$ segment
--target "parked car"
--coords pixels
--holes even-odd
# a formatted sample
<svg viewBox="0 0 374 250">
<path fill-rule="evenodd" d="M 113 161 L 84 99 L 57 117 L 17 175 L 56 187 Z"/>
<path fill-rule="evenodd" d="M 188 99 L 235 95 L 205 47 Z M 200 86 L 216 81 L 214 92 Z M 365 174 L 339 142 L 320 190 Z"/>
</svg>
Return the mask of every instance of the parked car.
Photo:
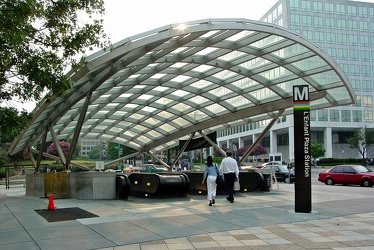
<svg viewBox="0 0 374 250">
<path fill-rule="evenodd" d="M 165 172 L 170 170 L 166 167 L 162 166 L 158 166 L 151 164 L 146 164 L 145 167 L 145 172 Z"/>
<path fill-rule="evenodd" d="M 257 168 L 261 168 L 260 169 L 265 167 L 266 166 L 278 165 L 282 165 L 282 162 L 276 161 L 270 161 L 272 162 L 268 162 L 261 164 L 258 165 Z"/>
<path fill-rule="evenodd" d="M 273 169 L 278 182 L 293 183 L 295 182 L 295 174 L 293 170 L 291 169 L 290 171 L 287 167 L 287 165 L 268 165 L 262 168 L 263 169 Z"/>
<path fill-rule="evenodd" d="M 325 183 L 327 185 L 343 184 L 344 185 L 358 185 L 366 187 L 372 187 L 374 180 L 374 172 L 367 168 L 361 165 L 338 165 L 325 171 L 319 172 L 318 181 Z"/>
</svg>

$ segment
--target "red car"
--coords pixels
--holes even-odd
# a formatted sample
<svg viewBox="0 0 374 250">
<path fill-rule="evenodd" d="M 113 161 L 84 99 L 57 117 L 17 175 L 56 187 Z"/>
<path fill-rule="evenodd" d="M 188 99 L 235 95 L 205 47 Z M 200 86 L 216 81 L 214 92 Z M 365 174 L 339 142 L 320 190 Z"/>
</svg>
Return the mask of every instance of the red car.
<svg viewBox="0 0 374 250">
<path fill-rule="evenodd" d="M 338 165 L 328 170 L 320 172 L 318 177 L 318 181 L 325 183 L 327 185 L 343 184 L 346 185 L 352 184 L 353 185 L 358 185 L 366 187 L 372 187 L 374 180 L 374 172 L 373 172 L 365 167 L 360 165 Z"/>
</svg>

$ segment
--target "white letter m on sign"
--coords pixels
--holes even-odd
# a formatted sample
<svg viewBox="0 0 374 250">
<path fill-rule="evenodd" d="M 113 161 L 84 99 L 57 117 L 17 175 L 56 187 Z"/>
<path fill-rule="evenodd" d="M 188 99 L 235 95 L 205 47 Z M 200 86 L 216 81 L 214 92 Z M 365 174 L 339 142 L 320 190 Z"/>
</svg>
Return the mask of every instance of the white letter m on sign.
<svg viewBox="0 0 374 250">
<path fill-rule="evenodd" d="M 294 101 L 308 101 L 309 99 L 309 95 L 308 86 L 294 86 Z"/>
</svg>

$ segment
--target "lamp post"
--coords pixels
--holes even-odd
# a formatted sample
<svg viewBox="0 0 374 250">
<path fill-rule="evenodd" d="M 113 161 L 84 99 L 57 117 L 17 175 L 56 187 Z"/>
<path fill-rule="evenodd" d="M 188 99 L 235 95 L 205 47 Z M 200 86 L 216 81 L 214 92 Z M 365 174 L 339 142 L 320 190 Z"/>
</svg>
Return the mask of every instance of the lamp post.
<svg viewBox="0 0 374 250">
<path fill-rule="evenodd" d="M 343 156 L 343 164 L 345 164 L 344 150 L 345 149 L 342 150 Z"/>
</svg>

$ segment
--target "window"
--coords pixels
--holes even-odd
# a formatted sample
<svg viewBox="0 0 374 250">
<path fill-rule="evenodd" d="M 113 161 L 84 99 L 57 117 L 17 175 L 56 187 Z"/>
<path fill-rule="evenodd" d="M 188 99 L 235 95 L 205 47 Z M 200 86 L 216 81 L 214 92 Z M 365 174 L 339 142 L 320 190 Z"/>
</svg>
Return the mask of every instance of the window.
<svg viewBox="0 0 374 250">
<path fill-rule="evenodd" d="M 334 33 L 326 33 L 326 42 L 329 44 L 336 44 L 336 34 Z"/>
<path fill-rule="evenodd" d="M 347 14 L 350 16 L 356 16 L 357 14 L 356 6 L 354 6 L 348 5 L 347 8 Z"/>
<path fill-rule="evenodd" d="M 290 0 L 290 9 L 293 10 L 299 10 L 299 0 Z"/>
<path fill-rule="evenodd" d="M 337 21 L 337 28 L 340 30 L 345 30 L 347 29 L 346 20 L 344 19 L 339 19 L 335 20 Z"/>
<path fill-rule="evenodd" d="M 280 134 L 282 135 L 277 135 L 277 146 L 285 146 L 289 145 L 289 138 L 288 134 Z"/>
<path fill-rule="evenodd" d="M 345 34 L 338 34 L 337 36 L 338 40 L 338 44 L 341 45 L 347 45 L 347 35 Z"/>
<path fill-rule="evenodd" d="M 364 95 L 363 98 L 363 106 L 366 107 L 372 107 L 372 96 L 370 96 Z"/>
<path fill-rule="evenodd" d="M 314 19 L 314 27 L 318 28 L 322 28 L 324 27 L 323 24 L 323 17 L 315 16 Z"/>
<path fill-rule="evenodd" d="M 358 36 L 353 34 L 349 34 L 349 45 L 357 46 L 358 44 Z"/>
<path fill-rule="evenodd" d="M 316 13 L 322 13 L 323 11 L 323 7 L 322 2 L 313 2 L 313 11 Z"/>
<path fill-rule="evenodd" d="M 354 79 L 352 81 L 351 79 L 351 84 L 354 91 L 361 91 L 361 84 L 360 80 Z"/>
<path fill-rule="evenodd" d="M 345 9 L 345 5 L 339 4 L 337 4 L 336 7 L 336 13 L 340 15 L 345 15 L 346 13 Z"/>
<path fill-rule="evenodd" d="M 362 32 L 368 32 L 369 28 L 367 27 L 369 26 L 367 21 L 359 21 L 359 30 Z"/>
<path fill-rule="evenodd" d="M 348 20 L 348 29 L 352 31 L 357 31 L 357 21 L 355 20 Z"/>
<path fill-rule="evenodd" d="M 316 121 L 316 110 L 311 110 L 310 113 L 310 121 Z"/>
<path fill-rule="evenodd" d="M 302 0 L 301 3 L 301 7 L 302 11 L 311 11 L 311 2 L 308 0 L 309 1 Z"/>
<path fill-rule="evenodd" d="M 368 65 L 361 65 L 361 76 L 367 77 L 371 77 L 371 67 Z"/>
<path fill-rule="evenodd" d="M 361 61 L 364 62 L 370 62 L 370 51 L 366 50 L 361 50 Z"/>
<path fill-rule="evenodd" d="M 312 25 L 312 20 L 311 16 L 309 16 L 303 15 L 302 18 L 302 25 L 306 27 L 311 27 Z"/>
<path fill-rule="evenodd" d="M 370 7 L 369 10 L 369 14 L 370 18 L 373 18 L 374 16 L 374 8 L 372 7 Z"/>
<path fill-rule="evenodd" d="M 326 18 L 325 20 L 326 24 L 326 28 L 335 29 L 335 19 L 333 18 Z"/>
<path fill-rule="evenodd" d="M 325 3 L 325 13 L 330 14 L 334 14 L 334 4 L 330 3 Z"/>
<path fill-rule="evenodd" d="M 348 53 L 347 49 L 345 49 L 339 48 L 338 51 L 338 59 L 343 60 L 347 60 L 348 58 Z"/>
<path fill-rule="evenodd" d="M 353 122 L 362 122 L 362 111 L 358 110 L 353 110 Z"/>
<path fill-rule="evenodd" d="M 353 61 L 359 61 L 359 50 L 354 49 L 350 49 L 349 52 L 350 56 L 350 60 Z"/>
<path fill-rule="evenodd" d="M 351 122 L 351 114 L 350 110 L 342 110 L 342 122 Z"/>
<path fill-rule="evenodd" d="M 351 106 L 356 107 L 362 107 L 361 100 L 361 96 L 360 95 L 356 95 L 356 100 L 354 104 Z"/>
<path fill-rule="evenodd" d="M 326 109 L 321 109 L 323 110 L 318 110 L 318 121 L 328 121 L 328 110 Z"/>
<path fill-rule="evenodd" d="M 362 17 L 367 17 L 368 15 L 367 8 L 362 6 L 359 6 L 358 9 L 358 15 Z"/>
<path fill-rule="evenodd" d="M 349 75 L 349 65 L 347 64 L 341 63 L 339 64 L 341 68 L 346 75 Z"/>
<path fill-rule="evenodd" d="M 304 30 L 303 29 L 302 34 L 303 36 L 311 40 L 313 39 L 313 32 L 312 31 Z"/>
<path fill-rule="evenodd" d="M 340 120 L 339 114 L 339 110 L 330 110 L 330 121 L 335 122 L 339 122 Z"/>
<path fill-rule="evenodd" d="M 300 24 L 300 15 L 295 14 L 291 14 L 290 17 L 290 21 L 291 25 L 295 25 L 299 26 Z"/>
<path fill-rule="evenodd" d="M 314 38 L 315 42 L 319 43 L 323 43 L 325 42 L 324 39 L 324 32 L 320 32 L 316 31 L 315 33 L 314 31 L 315 40 Z"/>
<path fill-rule="evenodd" d="M 350 66 L 350 75 L 353 76 L 360 76 L 360 65 L 352 64 Z"/>
<path fill-rule="evenodd" d="M 360 45 L 365 47 L 369 47 L 369 37 L 364 35 L 361 35 L 360 38 Z"/>
<path fill-rule="evenodd" d="M 332 58 L 336 60 L 337 58 L 337 53 L 336 48 L 327 47 L 326 50 L 326 51 Z"/>
<path fill-rule="evenodd" d="M 372 111 L 364 111 L 364 122 L 367 122 L 372 123 L 373 121 L 373 115 Z"/>
<path fill-rule="evenodd" d="M 365 92 L 371 92 L 372 90 L 372 85 L 371 80 L 363 80 L 362 83 L 362 90 Z"/>
</svg>

